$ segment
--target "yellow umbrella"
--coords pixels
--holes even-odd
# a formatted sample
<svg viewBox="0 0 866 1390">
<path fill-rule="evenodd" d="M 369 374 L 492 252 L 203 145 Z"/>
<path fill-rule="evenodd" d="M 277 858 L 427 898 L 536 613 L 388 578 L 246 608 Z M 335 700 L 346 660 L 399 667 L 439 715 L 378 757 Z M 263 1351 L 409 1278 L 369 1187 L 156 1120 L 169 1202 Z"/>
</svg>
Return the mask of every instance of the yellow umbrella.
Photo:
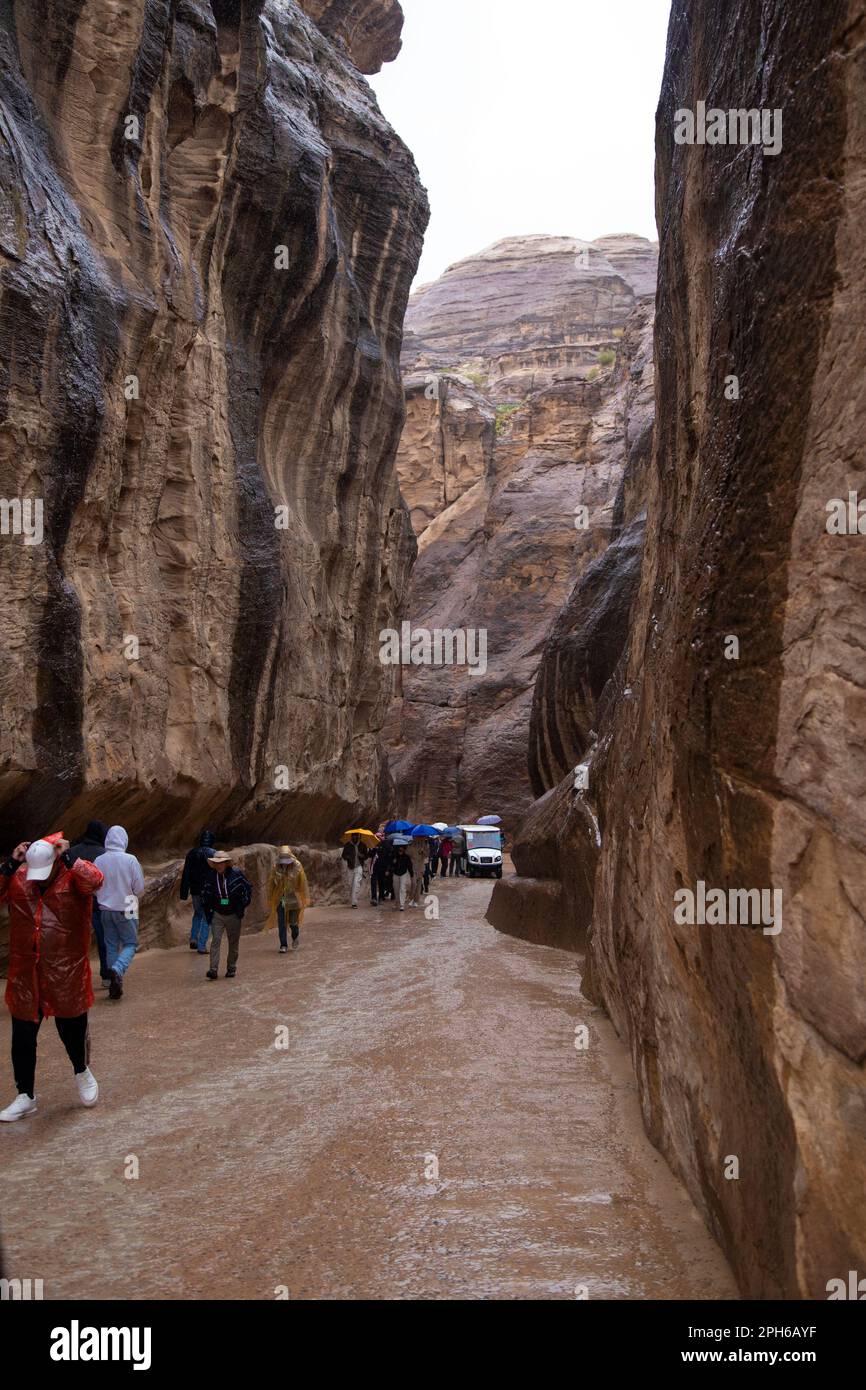
<svg viewBox="0 0 866 1390">
<path fill-rule="evenodd" d="M 347 842 L 354 835 L 358 835 L 366 845 L 371 847 L 376 846 L 380 843 L 378 836 L 369 829 L 359 828 L 347 830 L 341 837 L 342 841 Z"/>
</svg>

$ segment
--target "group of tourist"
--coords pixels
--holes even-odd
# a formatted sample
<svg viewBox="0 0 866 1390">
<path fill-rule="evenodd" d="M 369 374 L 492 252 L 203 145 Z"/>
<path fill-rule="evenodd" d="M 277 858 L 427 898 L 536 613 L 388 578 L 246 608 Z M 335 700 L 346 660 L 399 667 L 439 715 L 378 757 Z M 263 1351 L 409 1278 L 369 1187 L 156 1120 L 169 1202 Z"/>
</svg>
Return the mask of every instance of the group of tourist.
<svg viewBox="0 0 866 1390">
<path fill-rule="evenodd" d="M 18 1096 L 0 1114 L 0 1121 L 15 1121 L 37 1113 L 35 1082 L 38 1031 L 44 1018 L 52 1016 L 72 1066 L 80 1102 L 88 1108 L 96 1104 L 100 1090 L 89 1064 L 89 1012 L 94 1002 L 90 957 L 91 933 L 99 954 L 101 982 L 113 1002 L 124 997 L 124 981 L 138 947 L 139 901 L 146 882 L 138 859 L 128 852 L 128 835 L 123 827 L 92 820 L 80 841 L 72 847 L 60 831 L 31 842 L 22 842 L 0 866 L 0 901 L 9 905 L 9 964 L 5 997 L 12 1019 L 12 1068 Z M 213 833 L 205 829 L 185 859 L 180 886 L 181 901 L 192 899 L 190 949 L 209 956 L 208 980 L 217 980 L 223 936 L 227 939 L 226 979 L 236 976 L 242 922 L 253 895 L 253 886 L 227 851 L 215 850 Z M 277 928 L 280 954 L 299 947 L 300 923 L 310 897 L 304 869 L 289 846 L 282 846 L 268 878 L 268 906 Z"/>
<path fill-rule="evenodd" d="M 365 873 L 369 871 L 371 905 L 376 906 L 390 899 L 397 910 L 420 906 L 422 896 L 428 892 L 431 878 L 466 875 L 466 834 L 456 830 L 442 835 L 413 836 L 389 835 L 364 831 L 347 832 L 341 856 L 348 902 L 352 908 L 357 908 L 359 894 Z"/>
<path fill-rule="evenodd" d="M 94 1001 L 90 960 L 91 933 L 97 945 L 101 983 L 113 1002 L 124 998 L 124 983 L 138 948 L 140 896 L 146 883 L 139 860 L 129 850 L 129 838 L 124 827 L 91 820 L 81 840 L 72 846 L 60 830 L 32 842 L 22 842 L 0 866 L 0 901 L 8 904 L 10 924 L 9 965 L 5 996 L 12 1018 L 12 1062 L 17 1098 L 0 1113 L 0 1121 L 15 1121 L 36 1113 L 35 1079 L 38 1031 L 44 1018 L 52 1017 L 73 1068 L 80 1101 L 87 1108 L 96 1104 L 100 1090 L 89 1064 L 89 1013 Z M 409 836 L 359 831 L 345 833 L 342 861 L 349 904 L 356 909 L 365 870 L 369 870 L 371 904 L 393 901 L 396 910 L 420 906 L 432 879 L 466 873 L 466 840 L 462 832 Z M 253 898 L 253 885 L 226 850 L 216 850 L 214 832 L 205 828 L 183 862 L 179 899 L 192 904 L 189 949 L 209 957 L 206 979 L 218 980 L 223 937 L 227 940 L 226 980 L 236 977 L 243 918 Z M 305 870 L 291 847 L 281 846 L 267 883 L 269 920 L 277 927 L 280 954 L 299 948 L 301 920 L 310 898 Z"/>
</svg>

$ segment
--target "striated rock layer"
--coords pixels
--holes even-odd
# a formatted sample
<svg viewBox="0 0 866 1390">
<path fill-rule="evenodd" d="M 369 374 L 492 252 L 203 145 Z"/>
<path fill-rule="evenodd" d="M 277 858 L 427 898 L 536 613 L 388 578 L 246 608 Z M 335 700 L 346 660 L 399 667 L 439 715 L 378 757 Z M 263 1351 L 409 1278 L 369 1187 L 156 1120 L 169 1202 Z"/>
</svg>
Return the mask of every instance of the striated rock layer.
<svg viewBox="0 0 866 1390">
<path fill-rule="evenodd" d="M 441 279 L 411 298 L 403 354 L 408 415 L 397 458 L 400 486 L 420 542 L 407 613 L 414 628 L 483 630 L 487 637 L 487 670 L 471 674 L 467 666 L 403 666 L 388 728 L 389 752 L 401 813 L 429 817 L 469 817 L 496 809 L 512 827 L 533 799 L 526 764 L 526 732 L 542 641 L 578 573 L 604 550 L 613 520 L 613 504 L 626 462 L 622 414 L 648 368 L 646 402 L 650 399 L 651 294 L 657 250 L 641 238 L 622 236 L 585 244 L 573 238 L 533 237 L 510 238 L 449 269 Z"/>
<path fill-rule="evenodd" d="M 535 785 L 546 793 L 528 818 L 513 857 L 519 874 L 559 884 L 562 941 L 588 930 L 588 991 L 605 1005 L 632 1049 L 647 1130 L 688 1184 L 750 1296 L 827 1298 L 827 1284 L 866 1260 L 866 1084 L 866 930 L 866 762 L 861 731 L 866 700 L 866 552 L 862 535 L 828 533 L 828 502 L 865 488 L 862 441 L 866 424 L 862 306 L 866 285 L 862 228 L 866 162 L 866 7 L 862 0 L 798 9 L 782 0 L 720 8 L 709 0 L 674 0 L 657 130 L 657 201 L 661 238 L 657 318 L 655 450 L 644 480 L 647 541 L 638 585 L 626 553 L 609 555 L 594 598 L 584 578 L 558 622 L 541 664 L 531 738 Z M 785 115 L 783 152 L 674 144 L 674 113 L 711 95 L 714 107 L 780 107 Z M 729 891 L 771 889 L 782 895 L 777 922 L 691 925 L 674 921 L 675 893 L 699 885 Z M 629 606 L 623 654 L 611 673 L 601 615 L 620 633 Z M 493 916 L 520 930 L 519 914 L 497 887 Z M 589 786 L 576 790 L 567 765 L 583 757 Z M 739 399 L 724 390 L 731 374 L 739 377 Z"/>
<path fill-rule="evenodd" d="M 3 534 L 1 691 L 4 715 L 0 799 L 4 843 L 62 822 L 72 830 L 92 815 L 125 823 L 137 845 L 179 846 L 203 823 L 216 823 L 226 839 L 318 839 L 344 827 L 346 815 L 373 814 L 385 796 L 379 734 L 390 696 L 390 675 L 380 664 L 377 633 L 398 612 L 414 545 L 392 466 L 405 410 L 398 361 L 407 293 L 419 256 L 428 209 L 411 156 L 383 119 L 355 63 L 371 72 L 399 48 L 400 6 L 390 0 L 297 4 L 290 0 L 44 0 L 0 9 L 3 121 L 0 133 L 0 489 L 4 498 L 43 500 L 44 541 Z"/>
</svg>

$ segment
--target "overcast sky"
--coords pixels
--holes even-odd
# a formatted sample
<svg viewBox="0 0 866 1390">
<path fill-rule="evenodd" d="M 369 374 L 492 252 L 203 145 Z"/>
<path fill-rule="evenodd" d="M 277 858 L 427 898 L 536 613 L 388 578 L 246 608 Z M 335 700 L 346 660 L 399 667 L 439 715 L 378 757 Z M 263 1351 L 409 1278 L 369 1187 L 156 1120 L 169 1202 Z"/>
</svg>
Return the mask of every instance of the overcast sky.
<svg viewBox="0 0 866 1390">
<path fill-rule="evenodd" d="M 655 239 L 653 176 L 655 111 L 660 91 L 670 0 L 401 0 L 406 18 L 401 55 L 371 80 L 384 113 L 413 153 L 431 200 L 432 214 L 417 284 L 436 278 L 450 264 L 508 235 L 540 233 L 594 238 L 609 233 L 633 232 Z"/>
</svg>

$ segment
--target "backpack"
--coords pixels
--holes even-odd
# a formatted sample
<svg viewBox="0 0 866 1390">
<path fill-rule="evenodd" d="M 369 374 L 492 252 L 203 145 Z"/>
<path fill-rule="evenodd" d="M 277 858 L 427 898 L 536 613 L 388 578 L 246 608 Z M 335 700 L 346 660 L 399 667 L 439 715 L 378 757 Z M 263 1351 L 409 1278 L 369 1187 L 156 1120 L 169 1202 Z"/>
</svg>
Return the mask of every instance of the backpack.
<svg viewBox="0 0 866 1390">
<path fill-rule="evenodd" d="M 230 896 L 236 899 L 237 903 L 245 909 L 250 905 L 253 894 L 253 887 L 249 880 L 242 874 L 240 874 L 240 882 L 236 879 L 232 885 L 232 891 Z"/>
</svg>

